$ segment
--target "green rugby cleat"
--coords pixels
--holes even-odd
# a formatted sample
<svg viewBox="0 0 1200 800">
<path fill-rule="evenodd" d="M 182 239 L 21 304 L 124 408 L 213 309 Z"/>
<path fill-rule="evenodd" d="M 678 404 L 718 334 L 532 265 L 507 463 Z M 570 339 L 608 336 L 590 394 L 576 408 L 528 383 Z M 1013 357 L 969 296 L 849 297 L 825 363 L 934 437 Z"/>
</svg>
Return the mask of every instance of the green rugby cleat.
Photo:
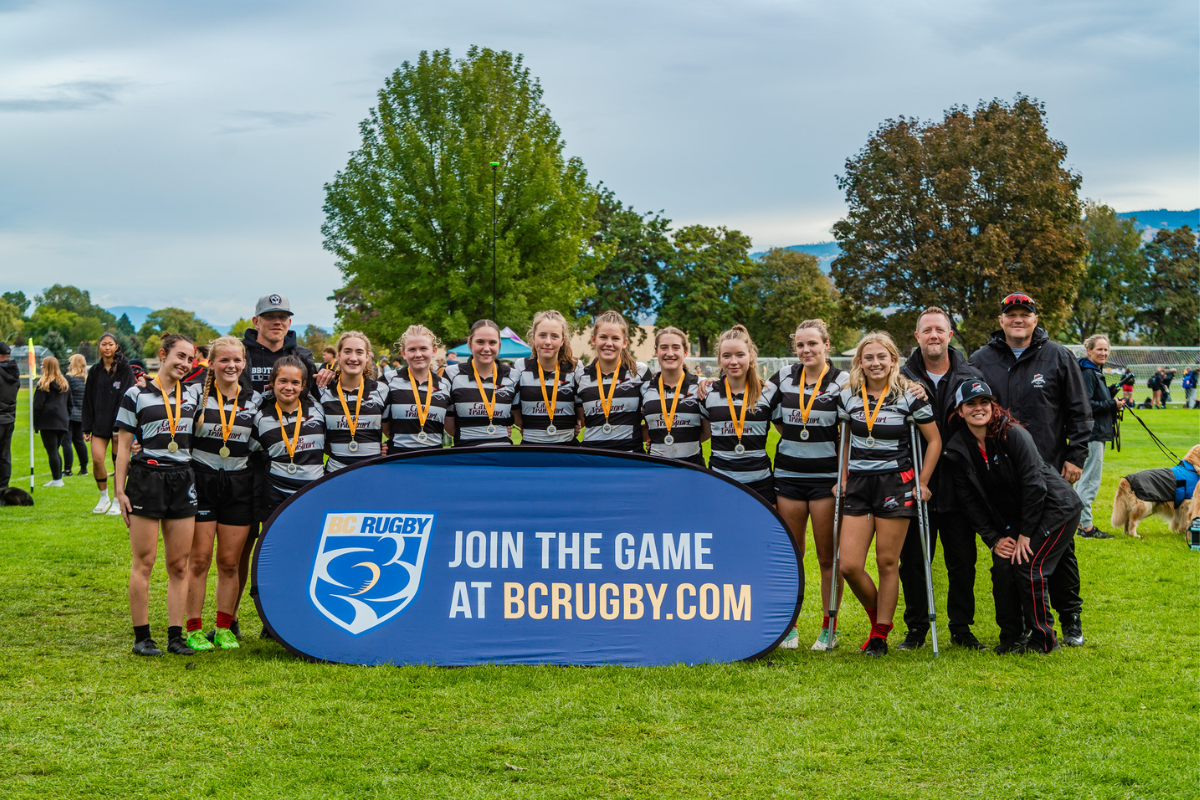
<svg viewBox="0 0 1200 800">
<path fill-rule="evenodd" d="M 794 625 L 793 627 L 788 633 L 784 640 L 780 643 L 779 648 L 784 649 L 798 649 L 798 631 Z"/>
<path fill-rule="evenodd" d="M 187 646 L 198 652 L 214 650 L 214 645 L 210 643 L 202 630 L 195 630 L 188 633 L 185 639 Z"/>
<path fill-rule="evenodd" d="M 239 649 L 240 647 L 237 638 L 230 629 L 216 628 L 214 636 L 214 644 L 221 649 Z"/>
<path fill-rule="evenodd" d="M 829 649 L 830 641 L 830 629 L 826 627 L 821 629 L 818 637 L 810 649 L 814 651 L 821 651 Z M 833 637 L 832 647 L 836 648 L 838 645 L 838 640 L 835 633 Z"/>
</svg>

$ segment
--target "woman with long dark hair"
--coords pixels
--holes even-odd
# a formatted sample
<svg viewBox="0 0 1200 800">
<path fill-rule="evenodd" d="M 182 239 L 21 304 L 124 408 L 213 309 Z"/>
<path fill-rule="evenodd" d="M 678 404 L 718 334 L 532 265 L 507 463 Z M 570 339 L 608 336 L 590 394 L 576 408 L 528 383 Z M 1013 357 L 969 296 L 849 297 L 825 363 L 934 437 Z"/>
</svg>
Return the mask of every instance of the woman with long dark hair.
<svg viewBox="0 0 1200 800">
<path fill-rule="evenodd" d="M 450 381 L 450 403 L 445 428 L 454 438 L 454 446 L 512 445 L 510 428 L 513 423 L 512 409 L 516 395 L 516 373 L 508 365 L 499 363 L 500 327 L 492 320 L 480 319 L 471 326 L 468 339 L 471 355 L 464 363 L 446 366 L 445 377 Z"/>
<path fill-rule="evenodd" d="M 134 370 L 114 335 L 108 333 L 101 335 L 97 346 L 100 356 L 98 362 L 90 368 L 87 374 L 81 419 L 81 424 L 85 439 L 90 443 L 93 476 L 99 491 L 99 498 L 91 513 L 118 515 L 122 513 L 119 504 L 110 501 L 107 483 L 108 475 L 105 462 L 110 442 L 115 438 L 117 413 L 124 394 L 137 382 Z M 115 465 L 117 455 L 115 445 L 112 449 L 112 457 Z"/>
<path fill-rule="evenodd" d="M 1084 507 L 1078 496 L 1062 476 L 1043 461 L 1031 435 L 995 399 L 989 386 L 981 380 L 963 381 L 955 395 L 960 423 L 949 436 L 944 455 L 951 465 L 957 497 L 970 522 L 992 551 L 993 593 L 1000 638 L 996 653 L 1051 652 L 1060 648 L 1048 599 L 1048 584 L 1063 553 L 1069 548 Z M 1030 631 L 1028 641 L 1022 634 Z"/>
</svg>

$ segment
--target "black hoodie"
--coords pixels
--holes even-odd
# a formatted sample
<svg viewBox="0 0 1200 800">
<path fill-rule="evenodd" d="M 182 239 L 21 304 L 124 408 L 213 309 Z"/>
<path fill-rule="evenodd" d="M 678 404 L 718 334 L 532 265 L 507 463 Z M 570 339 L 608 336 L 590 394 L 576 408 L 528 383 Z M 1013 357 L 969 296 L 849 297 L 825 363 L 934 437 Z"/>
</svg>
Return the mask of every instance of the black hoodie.
<svg viewBox="0 0 1200 800">
<path fill-rule="evenodd" d="M 909 357 L 901 371 L 904 376 L 923 385 L 933 410 L 938 430 L 944 443 L 950 432 L 948 424 L 956 411 L 955 398 L 956 390 L 963 381 L 982 378 L 981 374 L 971 366 L 961 352 L 952 348 L 948 349 L 950 367 L 935 388 L 926 368 L 921 350 L 917 348 Z M 930 482 L 932 493 L 931 503 L 933 511 L 944 513 L 957 510 L 952 476 L 942 469 L 940 459 Z M 928 446 L 923 437 L 918 437 L 924 453 Z"/>
<path fill-rule="evenodd" d="M 19 365 L 16 360 L 11 357 L 0 363 L 0 425 L 15 423 L 16 403 L 20 385 L 20 378 Z"/>
<path fill-rule="evenodd" d="M 1009 410 L 1027 428 L 1045 461 L 1059 471 L 1067 460 L 1081 468 L 1085 462 L 1093 423 L 1091 410 L 1081 372 L 1074 356 L 1067 348 L 1051 341 L 1043 328 L 1037 327 L 1030 343 L 1019 359 L 1015 357 L 1002 331 L 994 332 L 989 343 L 974 353 L 969 361 L 981 374 L 994 393 L 998 403 Z"/>
<path fill-rule="evenodd" d="M 128 389 L 135 385 L 136 377 L 132 365 L 122 359 L 116 363 L 115 370 L 111 375 L 105 368 L 102 360 L 93 365 L 88 371 L 85 386 L 81 418 L 82 432 L 105 439 L 114 438 L 116 417 L 121 400 Z"/>
<path fill-rule="evenodd" d="M 287 355 L 297 356 L 305 363 L 308 373 L 307 388 L 311 391 L 314 385 L 313 380 L 318 370 L 314 363 L 311 351 L 297 343 L 295 332 L 289 330 L 280 349 L 272 352 L 258 341 L 258 333 L 256 329 L 250 328 L 245 331 L 243 341 L 247 356 L 247 365 L 241 376 L 240 382 L 243 387 L 248 387 L 260 393 L 265 393 L 270 374 L 276 361 L 281 357 Z"/>
<path fill-rule="evenodd" d="M 1108 442 L 1113 440 L 1115 427 L 1116 403 L 1115 397 L 1116 387 L 1110 390 L 1105 381 L 1101 368 L 1089 359 L 1083 358 L 1078 361 L 1087 392 L 1087 398 L 1093 414 L 1093 429 L 1090 441 Z"/>
</svg>

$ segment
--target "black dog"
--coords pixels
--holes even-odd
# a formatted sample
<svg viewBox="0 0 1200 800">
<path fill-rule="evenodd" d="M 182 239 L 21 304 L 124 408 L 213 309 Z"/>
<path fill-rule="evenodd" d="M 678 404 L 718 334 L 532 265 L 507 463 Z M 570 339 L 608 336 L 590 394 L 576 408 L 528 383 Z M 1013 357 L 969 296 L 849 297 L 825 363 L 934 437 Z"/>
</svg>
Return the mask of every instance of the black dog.
<svg viewBox="0 0 1200 800">
<path fill-rule="evenodd" d="M 29 493 L 19 488 L 10 486 L 0 490 L 0 507 L 11 506 L 34 506 L 34 499 Z"/>
</svg>

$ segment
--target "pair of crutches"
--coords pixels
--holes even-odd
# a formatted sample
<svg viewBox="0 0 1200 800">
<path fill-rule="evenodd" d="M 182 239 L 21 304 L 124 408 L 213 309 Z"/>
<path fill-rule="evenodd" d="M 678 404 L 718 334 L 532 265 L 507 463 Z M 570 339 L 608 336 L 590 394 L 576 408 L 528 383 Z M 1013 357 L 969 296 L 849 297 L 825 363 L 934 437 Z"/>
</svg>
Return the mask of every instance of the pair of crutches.
<svg viewBox="0 0 1200 800">
<path fill-rule="evenodd" d="M 848 422 L 840 424 L 837 476 L 835 482 L 835 500 L 833 534 L 833 548 L 834 552 L 828 614 L 829 620 L 829 633 L 826 651 L 833 651 L 839 605 L 840 526 L 842 521 L 842 512 L 844 476 L 849 450 L 848 445 L 850 426 Z M 910 418 L 909 425 L 915 475 L 914 499 L 917 505 L 918 522 L 925 572 L 928 614 L 934 656 L 939 655 L 936 622 L 936 609 L 933 590 L 931 561 L 928 537 L 929 525 L 926 506 L 921 495 L 919 477 L 922 469 L 923 459 L 915 424 Z"/>
</svg>

